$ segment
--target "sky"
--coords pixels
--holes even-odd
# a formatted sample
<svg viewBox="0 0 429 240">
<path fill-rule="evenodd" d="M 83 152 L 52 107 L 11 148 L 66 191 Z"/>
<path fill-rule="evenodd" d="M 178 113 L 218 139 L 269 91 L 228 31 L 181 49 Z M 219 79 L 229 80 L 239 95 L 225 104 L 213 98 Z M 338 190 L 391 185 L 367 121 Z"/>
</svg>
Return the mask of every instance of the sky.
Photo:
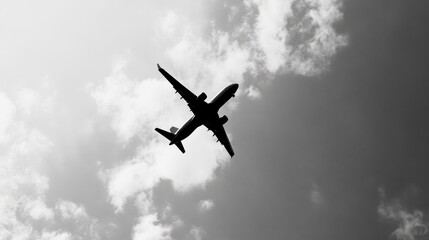
<svg viewBox="0 0 429 240">
<path fill-rule="evenodd" d="M 37 239 L 47 240 L 126 239 L 172 240 L 333 239 L 377 239 L 420 240 L 429 238 L 429 187 L 427 174 L 429 153 L 428 77 L 429 55 L 428 2 L 415 0 L 245 0 L 121 1 L 117 0 L 57 1 L 4 0 L 0 2 L 0 239 L 14 240 Z M 157 70 L 157 63 L 197 95 L 206 92 L 209 101 L 228 84 L 240 83 L 238 93 L 219 112 L 230 120 L 224 125 L 236 154 L 232 159 L 210 133 L 201 127 L 183 142 L 187 154 L 182 153 L 156 132 L 153 128 L 181 127 L 192 115 L 185 103 Z"/>
</svg>

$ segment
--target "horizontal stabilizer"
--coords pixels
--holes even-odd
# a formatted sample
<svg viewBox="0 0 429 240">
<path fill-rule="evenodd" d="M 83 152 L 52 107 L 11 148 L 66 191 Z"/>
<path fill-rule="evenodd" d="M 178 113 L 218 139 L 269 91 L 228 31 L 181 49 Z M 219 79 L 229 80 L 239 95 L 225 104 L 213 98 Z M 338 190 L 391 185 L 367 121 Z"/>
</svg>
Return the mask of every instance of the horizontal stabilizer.
<svg viewBox="0 0 429 240">
<path fill-rule="evenodd" d="M 158 128 L 155 128 L 155 130 L 166 138 L 171 141 L 175 136 L 174 134 Z"/>
<path fill-rule="evenodd" d="M 166 138 L 171 141 L 175 136 L 175 134 L 158 128 L 155 128 L 155 132 L 156 131 L 162 135 Z M 183 153 L 185 153 L 185 150 L 181 141 L 178 142 L 174 144 L 179 148 L 179 150 Z M 175 128 L 173 127 L 169 130 L 173 131 L 171 129 Z M 177 129 L 176 130 L 177 132 Z"/>
<path fill-rule="evenodd" d="M 185 154 L 185 150 L 183 145 L 181 141 L 180 141 L 175 144 L 183 154 L 184 152 Z"/>
</svg>

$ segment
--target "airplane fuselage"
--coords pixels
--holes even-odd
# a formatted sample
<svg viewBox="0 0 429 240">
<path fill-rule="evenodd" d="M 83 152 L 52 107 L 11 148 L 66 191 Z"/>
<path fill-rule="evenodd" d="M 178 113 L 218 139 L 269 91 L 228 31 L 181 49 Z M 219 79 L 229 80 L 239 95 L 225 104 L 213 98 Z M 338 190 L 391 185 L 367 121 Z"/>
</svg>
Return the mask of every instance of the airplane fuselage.
<svg viewBox="0 0 429 240">
<path fill-rule="evenodd" d="M 211 129 L 218 125 L 223 125 L 226 121 L 222 123 L 222 118 L 219 118 L 218 112 L 219 108 L 225 104 L 231 97 L 233 97 L 238 88 L 238 84 L 231 84 L 223 90 L 209 103 L 205 102 L 205 100 L 199 97 L 198 97 L 196 102 L 193 104 L 188 104 L 194 116 L 189 119 L 177 132 L 175 137 L 171 140 L 170 145 L 176 144 L 176 143 L 181 141 L 188 137 L 195 129 L 202 125 L 206 126 L 209 129 Z M 226 118 L 226 116 L 223 117 Z"/>
</svg>

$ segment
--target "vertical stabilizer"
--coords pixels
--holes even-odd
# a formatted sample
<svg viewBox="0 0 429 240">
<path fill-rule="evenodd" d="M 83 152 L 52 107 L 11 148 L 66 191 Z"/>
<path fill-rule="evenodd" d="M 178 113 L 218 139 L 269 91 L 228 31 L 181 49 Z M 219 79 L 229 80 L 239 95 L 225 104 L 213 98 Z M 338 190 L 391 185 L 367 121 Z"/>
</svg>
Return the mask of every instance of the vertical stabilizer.
<svg viewBox="0 0 429 240">
<path fill-rule="evenodd" d="M 176 133 L 178 130 L 178 128 L 173 126 L 170 128 L 170 132 L 174 134 L 176 134 Z"/>
</svg>

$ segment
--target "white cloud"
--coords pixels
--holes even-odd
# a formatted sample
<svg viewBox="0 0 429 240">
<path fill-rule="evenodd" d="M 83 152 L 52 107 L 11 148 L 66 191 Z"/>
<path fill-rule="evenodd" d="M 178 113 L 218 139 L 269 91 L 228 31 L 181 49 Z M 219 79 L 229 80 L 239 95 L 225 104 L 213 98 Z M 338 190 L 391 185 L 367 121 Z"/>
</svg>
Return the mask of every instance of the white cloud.
<svg viewBox="0 0 429 240">
<path fill-rule="evenodd" d="M 311 195 L 311 200 L 314 204 L 319 205 L 323 203 L 323 198 L 320 192 L 316 190 L 312 190 Z"/>
<path fill-rule="evenodd" d="M 7 96 L 0 92 L 0 144 L 7 140 L 8 136 L 7 131 L 8 128 L 12 122 L 13 119 L 16 112 L 16 108 L 14 105 Z"/>
<path fill-rule="evenodd" d="M 87 218 L 88 216 L 85 209 L 82 205 L 78 205 L 72 202 L 62 200 L 57 203 L 56 208 L 59 212 L 62 218 L 67 219 L 74 219 Z"/>
<path fill-rule="evenodd" d="M 230 21 L 231 22 L 236 16 L 239 10 L 239 8 L 235 6 L 231 5 L 233 6 L 228 7 L 229 12 L 228 15 L 228 21 Z M 227 7 L 226 5 L 225 7 Z"/>
<path fill-rule="evenodd" d="M 158 139 L 152 142 L 144 148 L 141 148 L 134 159 L 126 162 L 111 171 L 108 186 L 108 190 L 112 199 L 112 203 L 120 210 L 128 199 L 140 192 L 149 190 L 155 187 L 161 179 L 170 180 L 177 191 L 186 191 L 194 187 L 202 187 L 205 183 L 213 178 L 213 171 L 218 167 L 222 165 L 225 160 L 220 160 L 220 157 L 225 155 L 223 147 L 217 144 L 214 144 L 210 134 L 203 130 L 199 129 L 193 133 L 194 135 L 184 142 L 185 146 L 189 146 L 186 156 L 180 153 L 178 149 L 170 146 L 164 141 Z"/>
<path fill-rule="evenodd" d="M 53 104 L 53 97 L 43 96 L 33 89 L 25 88 L 19 91 L 16 96 L 17 100 L 17 106 L 19 110 L 27 114 L 30 114 L 35 111 L 43 111 L 47 112 L 51 111 Z"/>
<path fill-rule="evenodd" d="M 7 226 L 2 229 L 0 229 L 0 237 L 1 239 L 26 240 L 30 239 L 33 234 L 33 230 L 31 226 L 25 225 L 20 222 L 16 222 L 5 224 L 2 221 L 2 226 Z"/>
<path fill-rule="evenodd" d="M 196 89 L 198 93 L 202 91 L 206 92 L 210 100 L 227 85 L 231 83 L 241 83 L 245 80 L 243 74 L 253 68 L 253 62 L 250 61 L 251 53 L 248 48 L 241 46 L 238 41 L 231 39 L 228 33 L 217 31 L 213 31 L 210 42 L 206 42 L 200 37 L 188 32 L 182 37 L 180 41 L 167 51 L 168 55 L 178 72 L 177 77 L 183 79 L 183 83 L 190 89 Z"/>
<path fill-rule="evenodd" d="M 254 35 L 249 38 L 256 39 L 252 43 L 253 49 L 262 53 L 257 58 L 264 63 L 264 65 L 269 72 L 275 73 L 281 70 L 298 74 L 312 76 L 318 74 L 327 69 L 330 63 L 330 59 L 337 51 L 341 47 L 347 45 L 347 37 L 336 33 L 333 27 L 334 23 L 342 19 L 342 14 L 340 10 L 342 3 L 340 0 L 306 0 L 302 1 L 290 0 L 271 0 L 265 1 L 255 0 L 245 1 L 248 9 L 256 19 L 254 26 L 250 23 L 246 23 L 240 30 L 247 35 Z M 251 17 L 248 20 L 254 21 Z"/>
<path fill-rule="evenodd" d="M 171 209 L 168 205 L 161 214 L 158 214 L 156 209 L 153 204 L 152 194 L 152 190 L 148 190 L 138 194 L 135 201 L 135 205 L 139 211 L 140 215 L 136 224 L 133 229 L 133 239 L 137 240 L 140 239 L 168 240 L 172 239 L 170 235 L 172 230 L 183 225 L 183 222 L 176 216 L 171 216 Z M 167 219 L 170 219 L 170 223 L 166 223 Z"/>
<path fill-rule="evenodd" d="M 46 203 L 39 198 L 37 198 L 31 200 L 25 204 L 25 212 L 31 217 L 36 220 L 44 219 L 45 220 L 52 220 L 54 216 L 54 211 L 46 206 Z"/>
<path fill-rule="evenodd" d="M 112 199 L 112 204 L 116 206 L 117 210 L 121 211 L 128 198 L 134 196 L 141 191 L 149 189 L 157 184 L 159 180 L 159 176 L 156 176 L 156 173 L 151 173 L 148 165 L 145 161 L 139 162 L 134 161 L 130 161 L 112 170 L 109 181 L 108 187 L 108 191 Z"/>
<path fill-rule="evenodd" d="M 201 200 L 199 203 L 199 209 L 202 211 L 207 211 L 211 210 L 214 206 L 215 205 L 213 201 L 211 200 Z"/>
<path fill-rule="evenodd" d="M 13 142 L 11 142 L 10 151 L 11 157 L 13 157 L 14 164 L 28 164 L 22 161 L 31 161 L 36 167 L 44 159 L 37 157 L 33 157 L 33 153 L 37 156 L 41 154 L 46 153 L 53 145 L 49 138 L 37 129 L 29 129 L 25 127 L 22 123 L 18 123 L 11 132 L 11 136 L 15 138 Z"/>
<path fill-rule="evenodd" d="M 168 11 L 165 17 L 162 21 L 161 27 L 163 31 L 166 35 L 171 36 L 176 33 L 177 33 L 177 29 L 180 27 L 180 23 L 181 21 L 176 13 L 172 11 Z"/>
<path fill-rule="evenodd" d="M 163 225 L 160 223 L 156 214 L 152 213 L 152 214 L 143 215 L 138 219 L 138 223 L 134 226 L 133 231 L 133 239 L 136 240 L 142 239 L 161 240 L 168 240 L 173 239 L 170 237 L 170 233 L 172 229 L 170 226 Z"/>
<path fill-rule="evenodd" d="M 248 14 L 244 15 L 241 25 L 231 33 L 216 30 L 215 25 L 208 40 L 194 34 L 189 26 L 180 39 L 167 52 L 180 78 L 192 88 L 201 91 L 208 91 L 209 96 L 216 93 L 225 85 L 232 82 L 243 83 L 245 73 L 252 75 L 268 72 L 274 74 L 280 71 L 311 76 L 316 75 L 326 70 L 329 66 L 331 57 L 342 47 L 347 44 L 347 36 L 335 33 L 333 24 L 342 19 L 341 7 L 343 2 L 339 0 L 306 0 L 302 1 L 290 0 L 270 0 L 266 1 L 252 0 L 245 3 Z M 247 95 L 252 98 L 256 95 Z"/>
<path fill-rule="evenodd" d="M 70 233 L 66 232 L 43 232 L 41 236 L 40 235 L 40 240 L 70 240 L 72 239 L 72 235 Z"/>
<path fill-rule="evenodd" d="M 162 119 L 161 116 L 168 116 L 166 110 L 171 110 L 170 114 L 174 114 L 174 107 L 168 107 L 167 102 L 174 102 L 174 94 L 167 94 L 167 92 L 171 93 L 171 90 L 165 81 L 161 81 L 154 79 L 149 79 L 139 82 L 130 80 L 115 64 L 113 74 L 105 79 L 101 84 L 92 89 L 92 96 L 96 101 L 100 111 L 113 117 L 112 126 L 121 142 L 125 143 L 140 134 L 147 134 L 148 126 L 153 126 L 157 119 Z"/>
<path fill-rule="evenodd" d="M 286 47 L 286 40 L 288 32 L 284 30 L 286 23 L 286 19 L 291 13 L 291 5 L 293 1 L 289 0 L 288 1 L 272 0 L 264 1 L 256 0 L 252 2 L 258 9 L 258 14 L 256 18 L 255 33 L 257 41 L 265 56 L 265 67 L 271 72 L 275 72 L 284 64 L 286 56 L 288 53 Z"/>
<path fill-rule="evenodd" d="M 254 100 L 256 99 L 260 99 L 261 97 L 261 93 L 259 89 L 252 85 L 244 91 L 246 92 L 246 93 L 249 98 Z"/>
<path fill-rule="evenodd" d="M 202 240 L 202 239 L 204 232 L 202 228 L 193 226 L 190 231 L 191 240 L 192 239 L 197 240 Z"/>
<path fill-rule="evenodd" d="M 34 220 L 52 220 L 54 213 L 49 208 L 43 200 L 46 192 L 49 187 L 49 183 L 47 177 L 39 173 L 40 165 L 44 155 L 50 148 L 52 144 L 47 137 L 37 130 L 33 129 L 29 130 L 24 123 L 17 120 L 15 115 L 11 115 L 8 121 L 3 127 L 6 141 L 0 143 L 0 202 L 0 225 L 8 227 L 0 229 L 0 235 L 6 239 L 14 238 L 19 239 L 27 239 L 35 233 L 30 222 L 21 220 L 18 215 L 28 216 Z M 14 103 L 10 100 L 4 94 L 0 93 L 9 105 L 9 109 L 15 109 Z"/>
<path fill-rule="evenodd" d="M 317 206 L 318 206 L 322 205 L 325 201 L 325 199 L 320 190 L 318 186 L 314 184 L 313 184 L 312 188 L 310 192 L 310 198 L 311 202 Z"/>
<path fill-rule="evenodd" d="M 390 202 L 386 202 L 384 189 L 380 188 L 379 191 L 381 201 L 377 209 L 378 214 L 382 219 L 386 220 L 390 220 L 396 223 L 398 227 L 391 233 L 395 238 L 401 240 L 414 240 L 427 235 L 428 231 L 429 223 L 424 220 L 424 213 L 420 210 L 414 210 L 412 211 L 402 206 L 399 200 L 394 200 Z"/>
</svg>

